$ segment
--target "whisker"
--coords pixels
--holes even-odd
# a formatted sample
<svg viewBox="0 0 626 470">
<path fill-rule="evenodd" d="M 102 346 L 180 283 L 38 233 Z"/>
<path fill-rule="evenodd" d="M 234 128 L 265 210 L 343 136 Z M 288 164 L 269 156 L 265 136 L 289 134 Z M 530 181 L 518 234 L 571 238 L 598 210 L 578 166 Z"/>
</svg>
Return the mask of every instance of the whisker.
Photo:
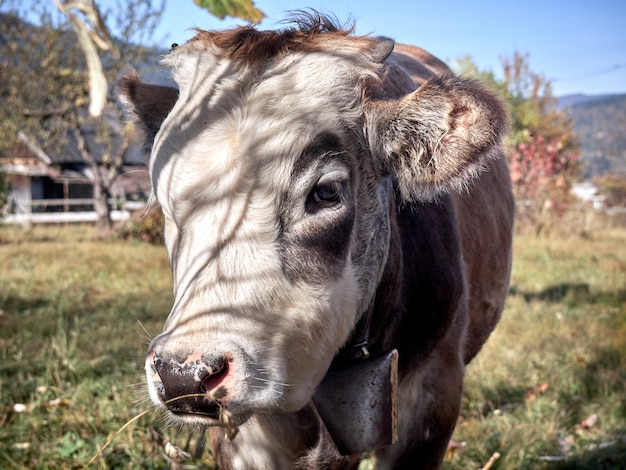
<svg viewBox="0 0 626 470">
<path fill-rule="evenodd" d="M 268 383 L 274 383 L 274 384 L 286 387 L 292 387 L 293 385 L 288 383 L 278 382 L 276 382 L 270 379 L 267 379 L 259 377 L 252 377 L 252 380 Z"/>
<path fill-rule="evenodd" d="M 145 334 L 146 336 L 141 335 L 142 339 L 148 344 L 153 340 L 151 339 L 155 336 L 147 330 L 147 329 L 141 321 L 142 320 L 137 319 L 137 322 Z"/>
</svg>

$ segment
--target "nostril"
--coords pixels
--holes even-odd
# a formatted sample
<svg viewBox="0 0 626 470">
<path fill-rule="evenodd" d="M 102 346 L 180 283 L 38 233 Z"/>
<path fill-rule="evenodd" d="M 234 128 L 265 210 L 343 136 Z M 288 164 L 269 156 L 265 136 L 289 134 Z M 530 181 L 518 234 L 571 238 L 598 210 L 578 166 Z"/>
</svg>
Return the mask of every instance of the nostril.
<svg viewBox="0 0 626 470">
<path fill-rule="evenodd" d="M 200 388 L 205 393 L 209 393 L 214 399 L 219 399 L 226 395 L 226 390 L 222 385 L 229 372 L 229 361 L 223 361 L 220 368 L 216 368 L 205 376 L 202 381 Z"/>
</svg>

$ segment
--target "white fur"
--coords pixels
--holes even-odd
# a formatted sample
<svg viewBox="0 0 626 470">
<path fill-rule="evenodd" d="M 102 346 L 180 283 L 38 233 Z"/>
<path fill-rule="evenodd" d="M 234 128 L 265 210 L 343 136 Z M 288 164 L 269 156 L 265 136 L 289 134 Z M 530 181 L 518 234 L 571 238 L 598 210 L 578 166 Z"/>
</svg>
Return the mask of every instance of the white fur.
<svg viewBox="0 0 626 470">
<path fill-rule="evenodd" d="M 349 262 L 340 278 L 322 286 L 290 282 L 283 273 L 277 241 L 279 232 L 277 210 L 281 193 L 304 182 L 289 178 L 296 159 L 317 134 L 327 129 L 340 133 L 346 125 L 356 126 L 362 114 L 358 82 L 372 71 L 353 69 L 330 54 L 293 55 L 263 72 L 262 80 L 254 78 L 246 68 L 235 68 L 226 59 L 216 60 L 192 43 L 170 60 L 180 87 L 179 99 L 156 136 L 151 159 L 151 173 L 156 195 L 166 216 L 166 242 L 173 269 L 175 302 L 162 334 L 155 340 L 173 350 L 194 348 L 205 352 L 227 353 L 235 357 L 225 402 L 234 414 L 276 408 L 294 412 L 307 403 L 334 356 L 351 331 L 364 301 L 373 292 L 360 292 L 355 269 Z M 151 397 L 157 397 L 150 382 Z"/>
</svg>

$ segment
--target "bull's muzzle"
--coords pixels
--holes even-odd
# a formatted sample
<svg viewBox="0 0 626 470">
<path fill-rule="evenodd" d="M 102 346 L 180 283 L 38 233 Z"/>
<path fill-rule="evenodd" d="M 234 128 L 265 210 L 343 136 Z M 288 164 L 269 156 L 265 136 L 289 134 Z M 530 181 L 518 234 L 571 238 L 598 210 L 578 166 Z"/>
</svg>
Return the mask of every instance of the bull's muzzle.
<svg viewBox="0 0 626 470">
<path fill-rule="evenodd" d="M 199 415 L 218 420 L 221 406 L 228 398 L 228 391 L 223 383 L 230 373 L 230 359 L 224 356 L 208 357 L 196 352 L 186 355 L 160 354 L 153 350 L 149 354 L 147 360 L 147 367 L 153 371 L 152 381 L 158 400 L 166 406 L 169 411 L 177 415 Z"/>
</svg>

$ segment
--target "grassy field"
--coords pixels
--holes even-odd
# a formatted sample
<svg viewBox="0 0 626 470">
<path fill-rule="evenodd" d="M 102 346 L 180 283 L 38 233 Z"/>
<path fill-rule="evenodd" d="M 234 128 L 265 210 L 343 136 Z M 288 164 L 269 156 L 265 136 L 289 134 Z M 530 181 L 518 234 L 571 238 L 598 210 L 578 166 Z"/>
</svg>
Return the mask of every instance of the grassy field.
<svg viewBox="0 0 626 470">
<path fill-rule="evenodd" d="M 166 427 L 160 416 L 150 410 L 143 385 L 143 359 L 148 340 L 159 332 L 171 302 L 169 266 L 163 248 L 132 241 L 97 240 L 89 227 L 19 229 L 0 226 L 0 468 L 83 468 L 109 439 L 116 437 L 89 468 L 164 468 L 166 440 L 184 448 L 199 441 L 190 431 Z M 614 231 L 588 238 L 548 239 L 518 237 L 515 246 L 515 262 L 511 293 L 502 322 L 482 352 L 469 368 L 461 417 L 446 462 L 446 469 L 479 469 L 491 460 L 491 469 L 541 469 L 566 468 L 613 469 L 626 468 L 626 232 Z M 212 468 L 209 451 L 189 461 L 197 468 Z M 115 435 L 131 418 L 137 419 Z"/>
</svg>

